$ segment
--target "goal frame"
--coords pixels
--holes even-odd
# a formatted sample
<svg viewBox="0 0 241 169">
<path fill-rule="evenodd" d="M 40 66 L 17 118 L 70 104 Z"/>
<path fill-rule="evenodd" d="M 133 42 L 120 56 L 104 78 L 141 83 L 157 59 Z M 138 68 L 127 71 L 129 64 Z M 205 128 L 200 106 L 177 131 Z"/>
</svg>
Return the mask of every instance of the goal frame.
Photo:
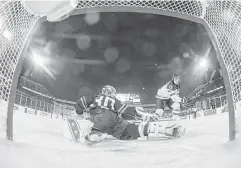
<svg viewBox="0 0 241 169">
<path fill-rule="evenodd" d="M 203 25 L 208 34 L 217 55 L 217 59 L 220 65 L 225 86 L 226 90 L 228 104 L 229 116 L 229 140 L 231 141 L 235 139 L 235 111 L 232 92 L 229 78 L 227 69 L 224 63 L 224 61 L 221 55 L 220 49 L 218 48 L 216 36 L 212 31 L 208 24 L 204 19 L 189 15 L 176 12 L 173 12 L 162 9 L 158 9 L 138 7 L 116 6 L 103 6 L 99 7 L 91 7 L 83 9 L 76 9 L 72 15 L 76 15 L 90 13 L 101 12 L 99 13 L 108 12 L 121 12 L 144 13 L 161 15 L 173 17 L 190 21 L 198 23 Z M 27 50 L 29 43 L 32 38 L 32 33 L 38 23 L 48 20 L 45 16 L 41 18 L 40 17 L 31 30 L 29 30 L 27 38 L 28 42 L 24 44 L 24 48 L 21 54 L 14 72 L 9 98 L 7 114 L 7 127 L 6 138 L 9 140 L 13 140 L 13 111 L 15 98 L 16 94 L 16 90 L 23 63 L 24 57 L 23 53 Z"/>
</svg>

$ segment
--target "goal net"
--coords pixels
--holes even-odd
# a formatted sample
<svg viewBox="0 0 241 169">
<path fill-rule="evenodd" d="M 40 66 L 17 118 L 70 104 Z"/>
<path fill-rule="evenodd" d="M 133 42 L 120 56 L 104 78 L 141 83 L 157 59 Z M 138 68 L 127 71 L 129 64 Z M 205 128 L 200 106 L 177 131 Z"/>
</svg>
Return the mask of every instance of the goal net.
<svg viewBox="0 0 241 169">
<path fill-rule="evenodd" d="M 201 19 L 207 24 L 214 38 L 221 55 L 221 57 L 228 73 L 233 99 L 235 110 L 235 121 L 233 121 L 238 132 L 241 112 L 239 106 L 241 98 L 241 27 L 241 2 L 233 0 L 228 1 L 222 0 L 195 1 L 195 0 L 190 1 L 150 0 L 79 0 L 77 8 L 77 11 L 85 12 L 94 8 L 98 8 L 102 11 L 106 10 L 124 9 L 118 11 L 124 11 L 135 12 L 136 10 L 140 11 L 144 11 L 152 13 L 158 13 L 155 11 L 161 11 L 167 15 L 173 13 L 177 16 L 183 17 L 188 16 L 200 21 Z M 1 108 L 0 115 L 0 122 L 6 124 L 6 119 L 8 115 L 7 110 L 8 109 L 7 102 L 12 102 L 15 100 L 10 100 L 10 94 L 13 76 L 21 54 L 27 41 L 28 36 L 36 23 L 40 18 L 40 16 L 29 14 L 20 1 L 12 0 L 7 0 L 5 1 L 0 1 L 0 85 L 0 104 Z M 0 125 L 0 131 L 6 131 L 6 125 Z"/>
</svg>

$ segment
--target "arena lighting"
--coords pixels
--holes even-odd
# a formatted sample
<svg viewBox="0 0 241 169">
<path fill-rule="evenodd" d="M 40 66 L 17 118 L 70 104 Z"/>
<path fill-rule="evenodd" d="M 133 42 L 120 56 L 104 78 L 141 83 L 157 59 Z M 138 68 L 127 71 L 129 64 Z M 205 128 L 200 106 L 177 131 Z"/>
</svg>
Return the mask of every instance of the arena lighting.
<svg viewBox="0 0 241 169">
<path fill-rule="evenodd" d="M 207 69 L 209 65 L 209 64 L 206 58 L 202 58 L 199 60 L 199 64 L 198 65 L 201 70 L 207 70 Z"/>
<path fill-rule="evenodd" d="M 35 64 L 36 65 L 40 67 L 53 79 L 55 79 L 55 77 L 53 73 L 48 67 L 49 66 L 47 66 L 50 61 L 51 60 L 48 60 L 44 57 L 46 56 L 41 56 L 37 51 L 33 50 L 32 52 L 31 50 L 32 58 L 32 59 Z"/>
<path fill-rule="evenodd" d="M 44 57 L 42 57 L 36 53 L 33 53 L 32 57 L 35 64 L 40 65 L 38 66 L 43 66 L 45 62 L 43 58 Z"/>
<path fill-rule="evenodd" d="M 31 51 L 31 58 L 35 65 L 38 65 L 42 67 L 46 65 L 47 64 L 47 60 L 46 57 L 41 55 L 39 51 L 38 53 L 38 50 L 34 49 L 32 50 Z"/>
<path fill-rule="evenodd" d="M 209 67 L 209 61 L 204 57 L 200 58 L 199 58 L 197 63 L 196 64 L 195 69 L 194 67 L 193 75 L 197 75 L 199 76 L 205 74 L 206 77 L 206 73 Z"/>
<path fill-rule="evenodd" d="M 200 75 L 204 73 L 206 74 L 207 71 L 209 67 L 209 60 L 207 58 L 209 57 L 211 49 L 211 46 L 208 46 L 204 53 L 201 55 L 196 54 L 193 50 L 192 53 L 192 54 L 196 56 L 195 63 L 196 61 L 194 71 L 193 70 L 193 75 L 198 75 L 196 74 Z"/>
</svg>

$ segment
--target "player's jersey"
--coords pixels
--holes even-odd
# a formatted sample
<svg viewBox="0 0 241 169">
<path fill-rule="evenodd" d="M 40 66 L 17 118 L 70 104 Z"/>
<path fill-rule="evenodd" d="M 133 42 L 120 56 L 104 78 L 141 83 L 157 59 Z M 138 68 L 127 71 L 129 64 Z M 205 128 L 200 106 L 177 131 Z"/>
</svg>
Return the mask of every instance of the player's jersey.
<svg viewBox="0 0 241 169">
<path fill-rule="evenodd" d="M 90 108 L 90 112 L 97 112 L 95 111 L 99 109 L 106 110 L 119 114 L 122 114 L 123 112 L 126 108 L 127 107 L 118 100 L 118 99 L 103 95 L 104 94 L 98 94 L 100 95 L 88 96 L 82 96 L 77 102 L 76 111 L 78 114 L 82 114 L 85 108 Z"/>
<path fill-rule="evenodd" d="M 75 107 L 77 115 L 78 114 L 83 114 L 83 112 L 87 107 L 88 109 L 94 100 L 95 96 L 93 95 L 85 95 L 87 96 L 83 96 L 78 99 L 76 103 L 76 107 Z"/>
<path fill-rule="evenodd" d="M 96 96 L 94 100 L 93 104 L 99 108 L 112 111 L 113 112 L 120 114 L 123 112 L 126 107 L 125 105 L 121 103 L 121 101 L 116 98 L 111 98 L 113 97 L 106 96 L 102 94 L 100 94 Z"/>
<path fill-rule="evenodd" d="M 172 82 L 174 81 L 169 81 L 169 82 L 159 89 L 157 93 L 156 98 L 161 99 L 170 99 L 172 96 L 177 95 L 179 96 L 180 85 L 177 85 Z"/>
</svg>

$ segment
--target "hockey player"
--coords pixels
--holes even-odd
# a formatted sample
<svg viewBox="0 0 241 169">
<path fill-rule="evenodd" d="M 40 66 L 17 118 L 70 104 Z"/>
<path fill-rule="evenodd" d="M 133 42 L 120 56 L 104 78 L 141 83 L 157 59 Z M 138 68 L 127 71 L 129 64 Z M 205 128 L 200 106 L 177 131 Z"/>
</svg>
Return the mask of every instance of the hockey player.
<svg viewBox="0 0 241 169">
<path fill-rule="evenodd" d="M 122 104 L 116 97 L 116 91 L 114 87 L 108 85 L 103 88 L 101 94 L 92 96 L 83 96 L 77 101 L 76 108 L 76 113 L 80 115 L 88 114 L 87 116 L 85 115 L 86 120 L 92 122 L 91 129 L 87 133 L 86 131 L 84 135 L 80 133 L 83 132 L 83 129 L 79 129 L 79 135 L 78 139 L 83 139 L 93 142 L 99 141 L 100 133 L 106 133 L 118 139 L 123 140 L 128 140 L 141 138 L 145 138 L 148 136 L 159 137 L 157 136 L 163 135 L 175 137 L 178 137 L 180 133 L 180 127 L 176 127 L 174 124 L 172 127 L 166 127 L 159 122 L 153 122 L 147 123 L 147 122 L 136 125 L 137 124 L 132 124 L 125 120 L 121 117 L 121 113 L 127 110 L 127 106 Z M 128 111 L 133 111 L 135 110 L 134 106 L 132 110 L 128 109 Z M 70 123 L 70 131 L 72 125 Z M 89 129 L 91 127 L 84 127 Z M 75 136 L 74 139 L 77 141 Z"/>
<path fill-rule="evenodd" d="M 172 76 L 172 80 L 170 81 L 158 90 L 156 97 L 156 110 L 155 114 L 156 114 L 160 117 L 162 117 L 164 113 L 165 108 L 168 108 L 169 113 L 173 114 L 172 115 L 173 120 L 177 121 L 174 123 L 180 125 L 181 125 L 180 122 L 181 104 L 182 100 L 179 95 L 180 85 L 180 75 L 178 74 L 173 74 Z"/>
</svg>

